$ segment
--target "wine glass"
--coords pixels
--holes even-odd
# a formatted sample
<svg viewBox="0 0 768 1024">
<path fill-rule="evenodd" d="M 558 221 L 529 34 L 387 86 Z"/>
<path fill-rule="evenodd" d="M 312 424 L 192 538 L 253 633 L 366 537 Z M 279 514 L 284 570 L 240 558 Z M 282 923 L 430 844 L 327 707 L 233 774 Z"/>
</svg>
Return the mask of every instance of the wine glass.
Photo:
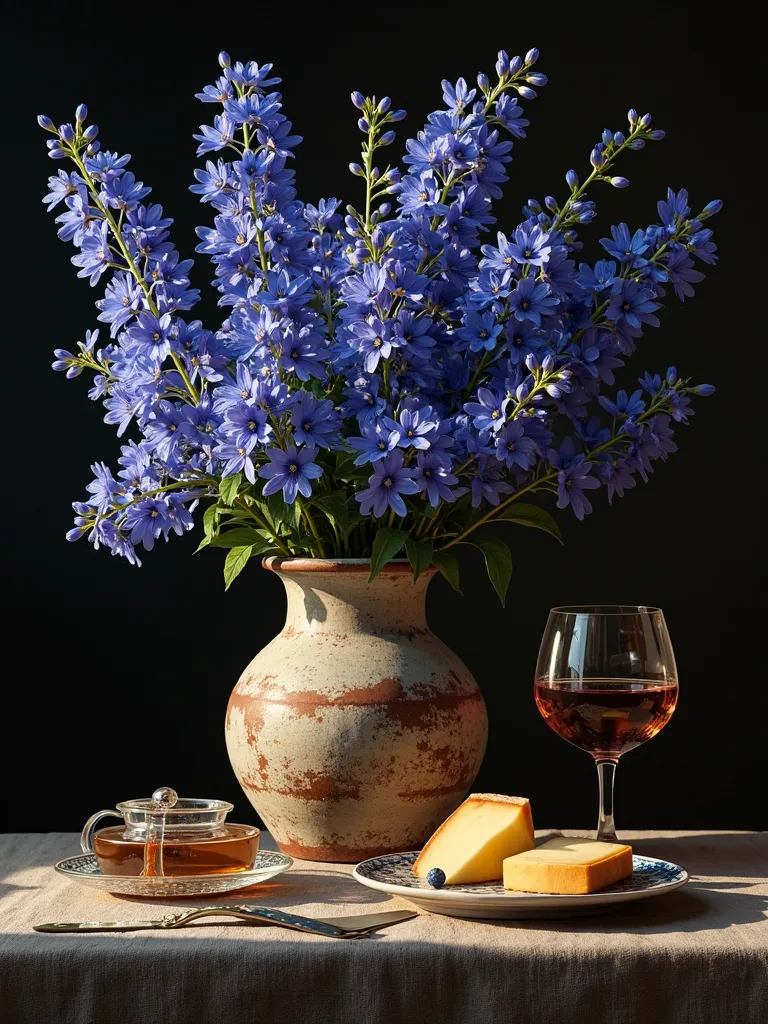
<svg viewBox="0 0 768 1024">
<path fill-rule="evenodd" d="M 654 737 L 667 724 L 675 709 L 678 695 L 677 668 L 662 609 L 648 606 L 613 605 L 555 607 L 550 611 L 539 653 L 534 686 L 536 704 L 545 721 L 560 736 L 593 755 L 597 766 L 599 783 L 598 840 L 617 841 L 613 809 L 614 774 L 621 755 Z"/>
</svg>

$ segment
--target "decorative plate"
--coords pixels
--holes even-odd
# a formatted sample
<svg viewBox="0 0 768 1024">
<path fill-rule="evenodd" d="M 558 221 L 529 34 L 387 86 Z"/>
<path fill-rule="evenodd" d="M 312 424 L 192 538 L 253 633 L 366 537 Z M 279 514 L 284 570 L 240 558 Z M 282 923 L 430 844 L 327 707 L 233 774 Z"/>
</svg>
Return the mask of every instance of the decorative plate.
<svg viewBox="0 0 768 1024">
<path fill-rule="evenodd" d="M 363 861 L 354 868 L 353 875 L 363 885 L 406 899 L 420 909 L 448 916 L 487 919 L 565 918 L 602 913 L 614 909 L 620 904 L 670 892 L 686 884 L 689 878 L 688 872 L 678 865 L 664 860 L 633 855 L 633 875 L 595 893 L 584 895 L 553 895 L 506 891 L 501 884 L 450 885 L 436 890 L 411 872 L 419 852 L 407 852 L 376 857 Z"/>
<path fill-rule="evenodd" d="M 139 876 L 105 875 L 101 873 L 96 857 L 88 854 L 67 858 L 55 864 L 55 870 L 75 882 L 116 894 L 138 896 L 177 897 L 228 892 L 264 882 L 288 869 L 293 863 L 292 858 L 281 853 L 268 851 L 258 851 L 253 869 L 237 872 L 188 876 L 143 877 Z"/>
</svg>

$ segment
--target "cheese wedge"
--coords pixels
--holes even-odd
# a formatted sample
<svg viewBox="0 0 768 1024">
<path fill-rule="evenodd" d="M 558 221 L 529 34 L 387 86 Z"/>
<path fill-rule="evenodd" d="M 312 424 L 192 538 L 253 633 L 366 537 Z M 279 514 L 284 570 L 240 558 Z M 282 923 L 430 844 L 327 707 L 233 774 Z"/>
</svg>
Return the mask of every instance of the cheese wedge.
<svg viewBox="0 0 768 1024">
<path fill-rule="evenodd" d="M 555 838 L 534 849 L 506 858 L 503 865 L 503 884 L 505 889 L 528 892 L 552 894 L 586 894 L 594 892 L 631 875 L 633 870 L 632 850 L 630 846 L 587 839 Z"/>
<path fill-rule="evenodd" d="M 414 874 L 424 879 L 431 868 L 440 868 L 446 874 L 445 884 L 481 883 L 502 878 L 503 859 L 534 847 L 533 823 L 528 799 L 492 794 L 473 794 L 467 798 L 436 831 L 424 847 L 413 867 Z"/>
</svg>

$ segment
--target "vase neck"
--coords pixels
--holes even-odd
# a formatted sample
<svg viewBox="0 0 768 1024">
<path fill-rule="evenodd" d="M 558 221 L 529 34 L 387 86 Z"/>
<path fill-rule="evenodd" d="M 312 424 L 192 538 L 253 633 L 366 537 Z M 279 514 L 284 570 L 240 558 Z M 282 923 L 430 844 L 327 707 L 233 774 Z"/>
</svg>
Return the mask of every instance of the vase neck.
<svg viewBox="0 0 768 1024">
<path fill-rule="evenodd" d="M 321 632 L 337 634 L 360 633 L 413 633 L 427 630 L 425 607 L 426 591 L 433 572 L 424 573 L 414 585 L 411 572 L 382 572 L 368 585 L 368 572 L 322 571 L 284 572 L 277 570 L 286 590 L 288 602 L 285 630 Z"/>
</svg>

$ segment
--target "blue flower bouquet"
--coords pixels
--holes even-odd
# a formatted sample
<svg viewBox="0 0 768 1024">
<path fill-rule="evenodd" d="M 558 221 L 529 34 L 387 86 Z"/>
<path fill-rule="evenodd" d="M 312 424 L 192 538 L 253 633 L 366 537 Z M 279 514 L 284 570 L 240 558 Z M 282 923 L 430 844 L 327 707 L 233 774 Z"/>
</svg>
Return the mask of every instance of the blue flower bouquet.
<svg viewBox="0 0 768 1024">
<path fill-rule="evenodd" d="M 494 76 L 442 84 L 444 105 L 406 145 L 402 171 L 382 160 L 406 111 L 354 91 L 363 153 L 349 168 L 359 182 L 357 206 L 330 197 L 312 205 L 298 201 L 290 161 L 300 139 L 283 113 L 270 65 L 242 64 L 220 53 L 221 76 L 197 97 L 221 109 L 196 137 L 205 163 L 191 188 L 212 213 L 212 224 L 198 228 L 198 252 L 210 257 L 225 319 L 215 331 L 189 316 L 200 295 L 190 284 L 191 260 L 182 260 L 168 237 L 172 221 L 128 168 L 130 156 L 102 149 L 84 106 L 60 128 L 43 115 L 50 157 L 75 166 L 49 179 L 48 209 L 60 208 L 58 236 L 78 249 L 71 260 L 92 286 L 107 285 L 97 305 L 104 328 L 87 332 L 75 352 L 57 349 L 54 368 L 73 378 L 86 369 L 95 375 L 89 397 L 104 402 L 106 422 L 138 436 L 123 445 L 116 475 L 99 461 L 68 539 L 87 538 L 138 565 L 140 551 L 202 523 L 201 545 L 228 549 L 224 576 L 228 587 L 252 556 L 368 557 L 373 578 L 386 562 L 404 553 L 417 576 L 431 563 L 458 589 L 457 544 L 472 544 L 483 552 L 491 580 L 503 601 L 511 573 L 511 552 L 491 525 L 503 521 L 561 534 L 547 503 L 582 517 L 592 511 L 591 493 L 603 488 L 610 504 L 676 450 L 673 430 L 692 416 L 691 397 L 715 390 L 682 378 L 674 368 L 641 376 L 638 389 L 605 394 L 670 291 L 683 301 L 703 277 L 695 262 L 714 263 L 716 247 L 705 221 L 721 208 L 717 200 L 692 216 L 686 190 L 668 191 L 653 225 L 633 231 L 623 222 L 599 240 L 606 258 L 580 262 L 580 230 L 597 216 L 591 189 L 629 185 L 614 169 L 620 158 L 665 135 L 631 109 L 626 131 L 603 131 L 582 174 L 569 169 L 563 196 L 527 201 L 522 222 L 508 233 L 496 230 L 492 202 L 501 196 L 513 147 L 528 125 L 518 100 L 533 100 L 547 77 L 535 70 L 537 49 L 520 58 L 499 52 Z"/>
</svg>

